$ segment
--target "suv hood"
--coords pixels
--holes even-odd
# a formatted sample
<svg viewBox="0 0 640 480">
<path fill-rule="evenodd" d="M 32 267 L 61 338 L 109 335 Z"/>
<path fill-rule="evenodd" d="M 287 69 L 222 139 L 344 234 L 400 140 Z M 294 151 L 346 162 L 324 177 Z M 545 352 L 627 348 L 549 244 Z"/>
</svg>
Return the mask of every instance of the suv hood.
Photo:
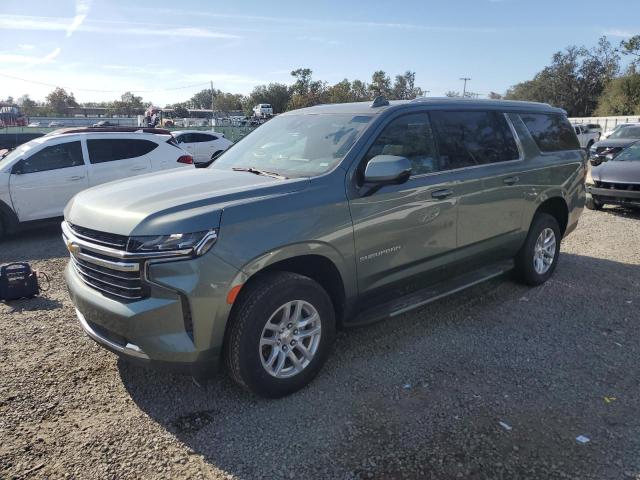
<svg viewBox="0 0 640 480">
<path fill-rule="evenodd" d="M 592 167 L 592 178 L 596 181 L 611 183 L 620 183 L 624 184 L 635 183 L 640 183 L 640 161 L 620 161 L 612 160 L 603 163 L 596 167 Z"/>
<path fill-rule="evenodd" d="M 223 208 L 231 204 L 248 202 L 267 197 L 283 195 L 306 188 L 310 181 L 306 178 L 282 180 L 245 172 L 228 171 L 219 169 L 175 169 L 108 183 L 88 189 L 76 195 L 66 206 L 64 214 L 67 221 L 85 228 L 122 235 L 155 235 L 203 231 L 219 227 Z"/>
<path fill-rule="evenodd" d="M 638 141 L 640 139 L 603 139 L 603 140 L 596 142 L 591 148 L 614 147 L 620 147 L 624 148 Z"/>
</svg>

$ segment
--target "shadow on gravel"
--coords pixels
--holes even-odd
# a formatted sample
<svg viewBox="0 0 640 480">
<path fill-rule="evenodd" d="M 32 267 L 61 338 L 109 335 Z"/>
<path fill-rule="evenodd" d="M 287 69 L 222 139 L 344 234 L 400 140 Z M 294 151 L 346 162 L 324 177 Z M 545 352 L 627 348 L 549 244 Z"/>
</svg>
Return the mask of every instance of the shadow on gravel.
<svg viewBox="0 0 640 480">
<path fill-rule="evenodd" d="M 626 218 L 628 218 L 640 220 L 640 208 L 611 207 L 606 207 L 600 212 Z"/>
<path fill-rule="evenodd" d="M 47 298 L 42 296 L 38 296 L 30 299 L 22 299 L 5 302 L 0 302 L 0 304 L 7 306 L 10 309 L 8 313 L 19 313 L 29 311 L 44 311 L 55 310 L 61 308 L 63 304 L 60 301 Z"/>
<path fill-rule="evenodd" d="M 393 320 L 340 333 L 329 361 L 314 383 L 296 394 L 279 400 L 263 400 L 240 390 L 223 374 L 199 385 L 187 377 L 173 376 L 118 362 L 121 379 L 136 405 L 208 463 L 238 478 L 585 478 L 636 478 L 640 473 L 640 385 L 637 380 L 640 339 L 637 310 L 640 303 L 640 266 L 564 253 L 555 275 L 543 286 L 531 289 L 501 278 L 474 287 Z M 584 445 L 575 440 L 580 434 L 591 439 Z"/>
<path fill-rule="evenodd" d="M 0 243 L 0 264 L 12 262 L 23 261 L 43 260 L 67 256 L 68 254 L 61 237 L 61 229 L 59 223 L 50 223 L 40 227 L 19 232 L 12 235 Z"/>
</svg>

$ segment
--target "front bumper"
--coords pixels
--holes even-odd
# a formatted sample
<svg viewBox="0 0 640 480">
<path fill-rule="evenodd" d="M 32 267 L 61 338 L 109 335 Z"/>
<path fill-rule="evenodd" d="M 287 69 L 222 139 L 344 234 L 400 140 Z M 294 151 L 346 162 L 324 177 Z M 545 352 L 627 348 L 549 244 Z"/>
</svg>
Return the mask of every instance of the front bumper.
<svg viewBox="0 0 640 480">
<path fill-rule="evenodd" d="M 623 206 L 627 205 L 632 206 L 640 206 L 640 191 L 628 190 L 622 190 L 606 188 L 598 188 L 592 185 L 586 185 L 587 195 L 589 195 L 600 203 L 621 205 Z"/>
<path fill-rule="evenodd" d="M 145 282 L 148 294 L 143 298 L 130 301 L 105 294 L 88 285 L 70 262 L 65 271 L 65 277 L 72 301 L 75 306 L 80 324 L 87 335 L 102 346 L 128 360 L 175 372 L 199 375 L 216 370 L 219 365 L 225 329 L 231 306 L 226 303 L 226 296 L 237 270 L 210 252 L 201 257 L 146 265 Z"/>
</svg>

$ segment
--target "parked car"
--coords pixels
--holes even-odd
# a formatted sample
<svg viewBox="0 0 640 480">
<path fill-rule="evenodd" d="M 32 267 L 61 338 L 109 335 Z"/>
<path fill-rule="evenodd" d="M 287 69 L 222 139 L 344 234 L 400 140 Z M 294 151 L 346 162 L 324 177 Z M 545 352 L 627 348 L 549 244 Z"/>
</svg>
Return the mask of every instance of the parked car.
<svg viewBox="0 0 640 480">
<path fill-rule="evenodd" d="M 92 125 L 93 128 L 116 127 L 119 125 L 115 123 L 109 121 L 103 120 L 104 121 L 100 121 Z"/>
<path fill-rule="evenodd" d="M 237 383 L 259 394 L 276 398 L 298 390 L 315 376 L 327 358 L 337 327 L 357 325 L 396 316 L 515 268 L 516 277 L 528 285 L 540 285 L 549 279 L 557 265 L 561 240 L 575 229 L 585 201 L 586 157 L 563 110 L 537 103 L 458 99 L 429 99 L 389 102 L 379 97 L 372 103 L 322 105 L 281 114 L 252 132 L 203 171 L 180 171 L 96 187 L 76 195 L 66 208 L 62 229 L 72 258 L 64 274 L 82 327 L 96 342 L 128 359 L 197 375 L 224 362 Z"/>
<path fill-rule="evenodd" d="M 615 156 L 611 155 L 602 162 L 599 158 L 591 161 L 591 166 L 587 175 L 586 182 L 587 197 L 586 206 L 592 210 L 599 210 L 607 204 L 635 207 L 640 207 L 640 141 L 636 141 Z"/>
<path fill-rule="evenodd" d="M 584 124 L 584 125 L 589 133 L 597 133 L 599 134 L 598 139 L 599 140 L 602 134 L 603 130 L 600 124 L 592 123 L 587 123 L 589 124 Z"/>
<path fill-rule="evenodd" d="M 626 122 L 624 123 L 619 123 L 612 129 L 605 132 L 603 136 L 604 139 L 608 138 L 610 135 L 619 129 L 628 126 L 640 126 L 640 123 L 634 122 Z"/>
<path fill-rule="evenodd" d="M 614 157 L 624 149 L 638 140 L 640 140 L 640 124 L 636 124 L 632 125 L 626 125 L 616 129 L 609 137 L 593 144 L 589 150 L 589 154 L 590 158 L 596 158 L 601 161 L 610 156 Z"/>
<path fill-rule="evenodd" d="M 33 122 L 31 122 L 26 126 L 29 127 L 39 127 L 41 126 L 41 122 L 37 121 Z"/>
<path fill-rule="evenodd" d="M 64 125 L 64 123 L 59 121 L 51 121 L 48 125 L 48 127 L 52 128 L 63 127 Z"/>
<path fill-rule="evenodd" d="M 216 157 L 230 147 L 234 143 L 223 137 L 225 136 L 221 133 L 210 131 L 186 130 L 172 132 L 174 137 L 179 146 L 188 152 L 194 159 L 196 166 L 201 168 L 210 165 Z"/>
<path fill-rule="evenodd" d="M 596 142 L 600 139 L 600 133 L 594 130 L 590 130 L 587 125 L 574 124 L 573 126 L 576 134 L 579 141 L 580 147 L 585 149 L 588 151 L 592 146 Z"/>
<path fill-rule="evenodd" d="M 89 129 L 78 129 L 55 135 L 49 135 L 37 138 L 19 146 L 0 159 L 0 239 L 5 234 L 27 226 L 33 222 L 62 216 L 64 205 L 77 193 L 89 187 L 116 180 L 146 173 L 180 167 L 193 167 L 193 159 L 177 145 L 171 135 L 162 135 L 140 132 L 96 132 Z"/>
</svg>

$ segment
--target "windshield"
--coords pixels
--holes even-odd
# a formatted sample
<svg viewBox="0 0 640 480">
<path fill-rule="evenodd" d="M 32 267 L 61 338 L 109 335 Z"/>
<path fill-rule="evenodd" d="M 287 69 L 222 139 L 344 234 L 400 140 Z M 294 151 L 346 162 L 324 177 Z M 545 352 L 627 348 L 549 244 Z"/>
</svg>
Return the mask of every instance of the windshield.
<svg viewBox="0 0 640 480">
<path fill-rule="evenodd" d="M 216 160 L 210 168 L 215 169 L 228 169 L 250 168 L 270 172 L 287 177 L 304 177 L 320 175 L 330 170 L 342 160 L 357 138 L 371 120 L 372 116 L 347 114 L 301 114 L 279 116 L 269 121 L 244 138 Z"/>
<path fill-rule="evenodd" d="M 640 143 L 635 143 L 624 150 L 614 158 L 613 157 L 613 161 L 640 161 Z"/>
<path fill-rule="evenodd" d="M 615 130 L 609 137 L 609 138 L 613 139 L 618 138 L 622 139 L 631 138 L 640 138 L 640 126 L 625 126 L 627 127 L 622 127 Z"/>
<path fill-rule="evenodd" d="M 0 158 L 0 170 L 1 170 L 15 159 L 19 158 L 27 152 L 27 151 L 40 144 L 42 142 L 36 139 L 21 145 L 16 148 L 12 150 L 5 156 Z"/>
</svg>

